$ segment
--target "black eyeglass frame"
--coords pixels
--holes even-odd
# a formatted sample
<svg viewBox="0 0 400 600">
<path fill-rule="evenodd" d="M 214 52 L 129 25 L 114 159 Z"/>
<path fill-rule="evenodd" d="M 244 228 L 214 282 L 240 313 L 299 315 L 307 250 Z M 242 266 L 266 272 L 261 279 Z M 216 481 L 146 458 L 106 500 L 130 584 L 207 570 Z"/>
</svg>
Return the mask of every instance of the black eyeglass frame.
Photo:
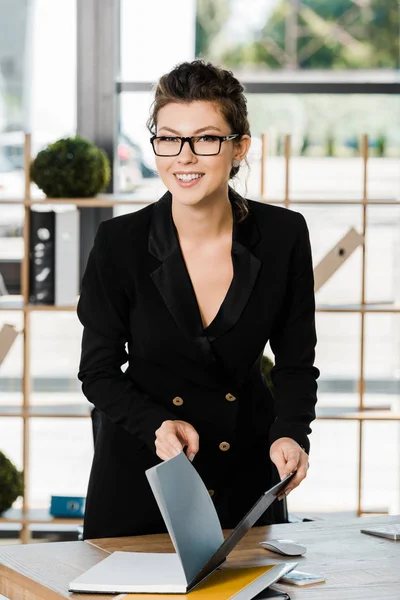
<svg viewBox="0 0 400 600">
<path fill-rule="evenodd" d="M 230 134 L 225 136 L 205 135 L 192 136 L 188 137 L 174 136 L 159 136 L 155 135 L 150 138 L 150 141 L 155 155 L 163 157 L 172 157 L 177 156 L 181 153 L 184 143 L 188 142 L 192 152 L 198 156 L 214 156 L 219 154 L 221 149 L 222 143 L 224 141 L 229 141 L 236 138 L 241 136 L 241 134 Z M 181 140 L 181 145 L 179 151 L 175 154 L 161 154 L 157 153 L 153 142 L 157 139 L 164 139 L 169 137 L 173 137 Z M 194 139 L 199 139 L 203 137 L 207 137 L 217 139 L 219 140 L 219 147 L 217 152 L 210 154 L 204 154 L 196 152 L 194 146 Z"/>
</svg>

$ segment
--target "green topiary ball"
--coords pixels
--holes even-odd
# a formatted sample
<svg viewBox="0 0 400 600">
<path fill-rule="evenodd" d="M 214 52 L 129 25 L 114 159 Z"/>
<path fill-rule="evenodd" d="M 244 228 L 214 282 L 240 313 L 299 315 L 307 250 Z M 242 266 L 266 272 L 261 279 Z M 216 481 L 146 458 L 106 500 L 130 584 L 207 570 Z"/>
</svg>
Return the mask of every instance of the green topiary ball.
<svg viewBox="0 0 400 600">
<path fill-rule="evenodd" d="M 17 498 L 23 495 L 24 490 L 23 477 L 22 472 L 19 472 L 13 463 L 0 451 L 0 514 L 9 509 Z"/>
<path fill-rule="evenodd" d="M 272 368 L 274 365 L 273 361 L 267 356 L 263 355 L 261 362 L 261 371 L 265 378 L 266 378 L 268 385 L 272 391 L 273 385 L 270 373 Z"/>
<path fill-rule="evenodd" d="M 30 173 L 31 180 L 50 198 L 81 198 L 92 197 L 105 189 L 110 180 L 110 165 L 109 160 L 105 152 L 84 138 L 77 136 L 58 140 L 40 151 L 31 164 Z"/>
</svg>

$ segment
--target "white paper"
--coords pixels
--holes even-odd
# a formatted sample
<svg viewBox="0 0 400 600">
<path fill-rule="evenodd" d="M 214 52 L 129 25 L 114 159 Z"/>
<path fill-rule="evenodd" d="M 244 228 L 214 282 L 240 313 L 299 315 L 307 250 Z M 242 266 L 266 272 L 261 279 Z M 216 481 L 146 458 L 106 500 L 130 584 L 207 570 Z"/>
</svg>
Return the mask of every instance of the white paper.
<svg viewBox="0 0 400 600">
<path fill-rule="evenodd" d="M 156 553 L 122 552 L 116 551 L 70 583 L 69 591 L 85 592 L 130 593 L 147 593 L 151 592 L 158 593 L 181 593 L 186 591 L 187 585 L 181 563 L 176 553 Z"/>
</svg>

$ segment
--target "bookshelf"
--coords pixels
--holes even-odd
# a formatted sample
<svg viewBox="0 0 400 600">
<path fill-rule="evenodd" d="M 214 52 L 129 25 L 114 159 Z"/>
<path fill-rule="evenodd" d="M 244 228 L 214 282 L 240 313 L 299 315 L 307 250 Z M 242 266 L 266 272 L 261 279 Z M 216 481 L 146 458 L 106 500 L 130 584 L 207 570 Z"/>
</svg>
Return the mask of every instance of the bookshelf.
<svg viewBox="0 0 400 600">
<path fill-rule="evenodd" d="M 22 388 L 23 401 L 21 409 L 0 406 L 0 418 L 18 417 L 22 419 L 22 458 L 26 490 L 21 510 L 11 509 L 0 516 L 0 523 L 16 523 L 21 526 L 20 537 L 21 542 L 25 543 L 29 541 L 30 533 L 29 526 L 36 523 L 57 524 L 64 523 L 80 525 L 82 521 L 78 519 L 54 519 L 44 510 L 31 509 L 29 503 L 29 447 L 30 443 L 29 424 L 31 419 L 39 418 L 90 418 L 90 409 L 61 413 L 54 407 L 48 406 L 40 409 L 30 404 L 31 389 L 30 384 L 31 363 L 30 359 L 31 329 L 30 317 L 34 311 L 76 311 L 75 306 L 30 305 L 28 301 L 29 285 L 29 231 L 30 209 L 34 204 L 70 204 L 80 207 L 111 207 L 119 205 L 142 205 L 149 202 L 135 199 L 128 200 L 111 194 L 99 196 L 93 199 L 32 199 L 30 193 L 29 166 L 31 158 L 31 136 L 26 134 L 24 151 L 25 171 L 24 200 L 14 200 L 0 199 L 0 205 L 19 204 L 24 206 L 24 253 L 21 265 L 21 296 L 17 297 L 13 306 L 0 307 L 0 311 L 18 311 L 23 313 L 23 365 Z M 290 181 L 291 137 L 287 134 L 284 147 L 285 177 L 284 200 L 269 199 L 266 194 L 266 183 L 265 168 L 261 168 L 260 195 L 259 201 L 287 207 L 320 204 L 358 206 L 362 207 L 362 235 L 361 298 L 358 304 L 349 306 L 317 305 L 316 312 L 340 314 L 352 313 L 359 314 L 361 319 L 358 394 L 358 410 L 349 412 L 328 413 L 323 411 L 317 418 L 321 420 L 352 421 L 358 423 L 359 439 L 358 450 L 357 515 L 363 514 L 362 496 L 363 440 L 363 423 L 373 421 L 400 421 L 400 411 L 368 409 L 364 404 L 365 386 L 365 315 L 370 313 L 379 314 L 389 314 L 400 313 L 400 306 L 381 304 L 367 304 L 366 299 L 366 248 L 367 214 L 368 206 L 400 206 L 396 200 L 379 201 L 369 200 L 367 186 L 368 160 L 368 135 L 362 135 L 361 156 L 363 168 L 363 191 L 362 198 L 355 200 L 295 200 L 290 198 Z M 267 157 L 267 134 L 263 134 L 261 160 L 264 167 Z"/>
</svg>

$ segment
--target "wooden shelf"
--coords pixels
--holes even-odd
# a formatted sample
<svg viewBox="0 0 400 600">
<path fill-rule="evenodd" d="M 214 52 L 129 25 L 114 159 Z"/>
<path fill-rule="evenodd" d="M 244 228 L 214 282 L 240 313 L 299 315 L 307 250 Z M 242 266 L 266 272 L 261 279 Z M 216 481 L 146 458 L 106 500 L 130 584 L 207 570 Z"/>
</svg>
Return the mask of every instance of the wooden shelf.
<svg viewBox="0 0 400 600">
<path fill-rule="evenodd" d="M 72 306 L 66 306 L 44 305 L 25 305 L 27 306 L 15 307 L 8 307 L 0 306 L 0 312 L 29 312 L 27 313 L 38 312 L 54 311 L 57 312 L 76 312 L 76 305 Z"/>
<path fill-rule="evenodd" d="M 316 305 L 316 312 L 325 313 L 361 313 L 378 314 L 382 313 L 389 314 L 396 314 L 400 313 L 400 306 L 384 304 L 370 304 L 366 303 L 365 305 L 360 304 L 350 305 Z M 22 302 L 22 297 L 18 297 L 21 299 L 17 300 L 8 306 L 2 304 L 0 298 L 0 311 L 9 311 L 38 312 L 54 311 L 59 312 L 76 312 L 76 305 L 67 306 L 41 305 L 28 304 L 24 306 Z M 21 306 L 17 306 L 18 302 Z"/>
<path fill-rule="evenodd" d="M 29 419 L 32 418 L 52 418 L 56 419 L 63 418 L 61 419 L 74 418 L 86 418 L 90 417 L 90 413 L 86 414 L 80 413 L 75 414 L 58 412 L 59 413 L 36 413 L 31 411 L 27 412 L 19 411 L 14 413 L 8 412 L 2 412 L 0 409 L 0 418 L 5 418 L 9 417 Z"/>
<path fill-rule="evenodd" d="M 119 195 L 110 194 L 89 198 L 40 198 L 27 200 L 21 199 L 0 199 L 0 205 L 5 204 L 10 205 L 21 205 L 27 207 L 35 205 L 52 204 L 50 205 L 64 204 L 73 205 L 86 208 L 99 207 L 111 207 L 119 205 L 137 205 L 150 204 L 152 201 L 148 199 L 133 198 L 129 198 Z M 339 200 L 327 199 L 291 199 L 289 204 L 302 205 L 344 205 L 389 206 L 400 206 L 400 200 L 370 200 L 364 201 L 361 199 L 343 199 Z M 257 201 L 269 204 L 285 204 L 288 200 L 259 197 Z"/>
<path fill-rule="evenodd" d="M 31 207 L 35 205 L 71 205 L 84 208 L 103 207 L 111 207 L 119 205 L 139 205 L 148 204 L 152 201 L 135 198 L 123 198 L 123 197 L 110 194 L 106 196 L 99 196 L 92 198 L 42 198 L 27 200 L 14 200 L 0 199 L 0 205 L 5 204 L 10 205 L 19 205 L 27 207 Z"/>
<path fill-rule="evenodd" d="M 56 311 L 60 312 L 71 311 L 76 311 L 78 299 L 76 300 L 76 304 L 69 306 L 61 306 L 42 304 L 28 304 L 24 305 L 22 296 L 18 295 L 13 296 L 4 296 L 0 298 L 0 311 L 21 311 L 25 312 L 48 311 Z"/>
<path fill-rule="evenodd" d="M 22 295 L 9 295 L 5 296 L 0 296 L 0 311 L 19 311 L 24 310 L 23 298 Z"/>
<path fill-rule="evenodd" d="M 20 509 L 10 509 L 1 515 L 0 516 L 0 523 L 6 523 L 10 524 L 14 523 L 19 524 L 26 525 L 38 523 L 39 524 L 57 525 L 62 524 L 80 525 L 83 523 L 83 519 L 79 518 L 57 518 L 53 517 L 49 514 L 48 509 L 30 509 L 25 513 Z"/>
<path fill-rule="evenodd" d="M 0 418 L 4 417 L 31 418 L 52 418 L 56 419 L 60 418 L 64 419 L 69 418 L 88 418 L 91 414 L 91 410 L 88 404 L 88 408 L 84 405 L 75 405 L 66 410 L 64 406 L 31 406 L 29 411 L 25 411 L 21 408 L 0 406 Z M 316 416 L 317 420 L 372 421 L 400 421 L 400 412 L 388 410 L 372 410 L 367 408 L 362 411 L 348 411 L 341 412 L 337 410 L 334 412 L 322 411 Z"/>
<path fill-rule="evenodd" d="M 329 414 L 322 414 L 317 416 L 317 420 L 330 420 L 353 421 L 400 421 L 400 412 L 396 412 L 387 410 L 370 410 L 366 409 L 362 411 L 348 412 L 336 414 L 335 413 Z"/>
<path fill-rule="evenodd" d="M 339 200 L 327 199 L 290 199 L 290 205 L 337 205 L 370 206 L 400 206 L 400 200 L 370 200 L 364 201 L 361 199 L 346 200 L 346 199 Z M 260 197 L 259 201 L 271 204 L 287 204 L 287 201 L 281 199 L 275 200 Z"/>
<path fill-rule="evenodd" d="M 30 405 L 29 410 L 24 410 L 22 406 L 18 407 L 12 406 L 0 406 L 0 417 L 16 417 L 29 419 L 30 418 L 86 418 L 90 417 L 91 411 L 91 405 L 82 403 L 83 404 L 59 405 Z"/>
<path fill-rule="evenodd" d="M 391 313 L 400 313 L 400 306 L 396 305 L 387 304 L 383 304 L 365 303 L 366 304 L 343 305 L 344 306 L 336 305 L 316 305 L 316 312 L 331 313 Z"/>
<path fill-rule="evenodd" d="M 44 305 L 35 305 L 29 304 L 21 309 L 27 312 L 51 311 L 62 312 L 66 312 L 71 311 L 76 312 L 77 305 L 66 306 Z"/>
<path fill-rule="evenodd" d="M 0 418 L 8 418 L 6 417 L 15 418 L 20 418 L 24 416 L 22 410 L 18 409 L 10 410 L 5 410 L 3 409 L 5 408 L 0 406 Z"/>
</svg>

